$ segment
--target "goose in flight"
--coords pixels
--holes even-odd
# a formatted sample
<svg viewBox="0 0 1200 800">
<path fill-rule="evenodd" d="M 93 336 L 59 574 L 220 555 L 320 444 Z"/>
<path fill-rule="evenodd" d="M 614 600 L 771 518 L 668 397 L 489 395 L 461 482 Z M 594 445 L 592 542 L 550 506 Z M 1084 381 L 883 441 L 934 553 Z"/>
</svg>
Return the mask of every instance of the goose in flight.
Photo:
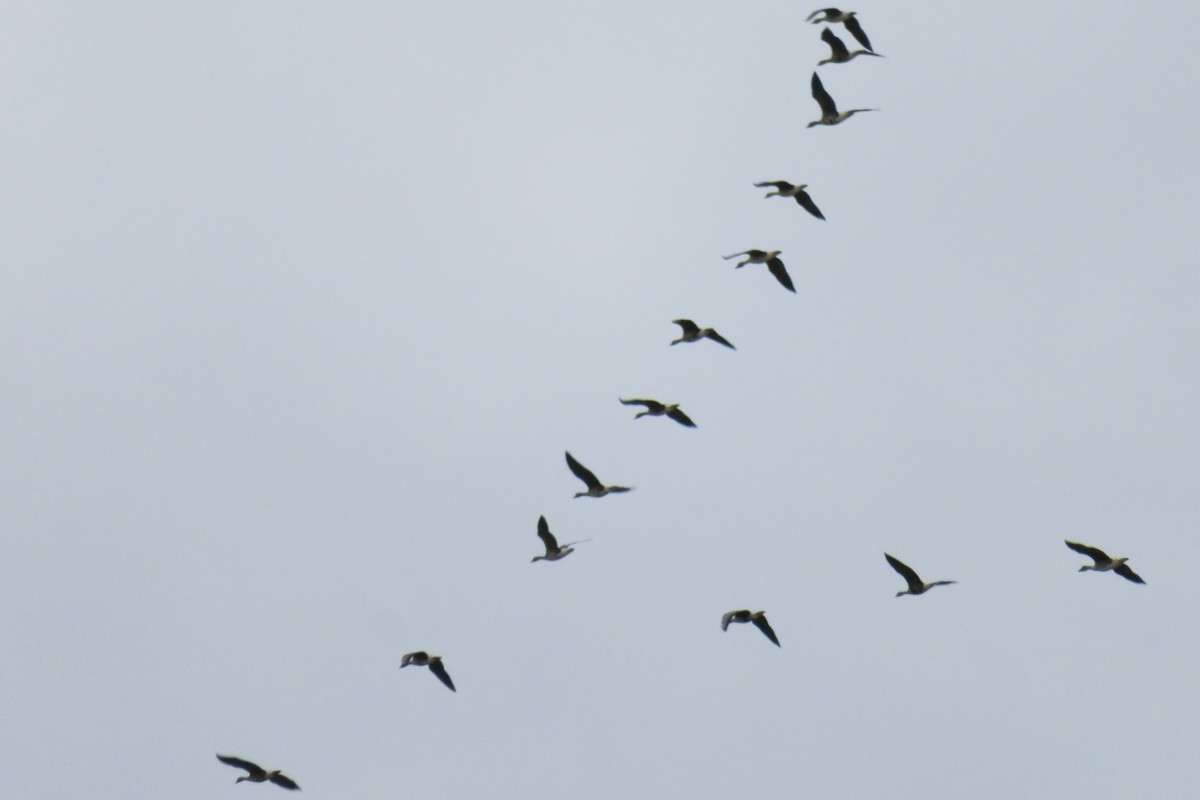
<svg viewBox="0 0 1200 800">
<path fill-rule="evenodd" d="M 775 633 L 766 619 L 764 611 L 751 612 L 747 609 L 726 612 L 722 617 L 721 626 L 723 631 L 727 630 L 730 623 L 742 623 L 751 622 L 773 643 L 777 646 L 781 646 Z"/>
<path fill-rule="evenodd" d="M 565 455 L 567 464 L 572 473 L 587 485 L 587 491 L 575 493 L 574 498 L 584 496 L 600 498 L 610 493 L 618 493 L 631 491 L 631 487 L 615 486 L 606 486 L 598 480 L 594 474 L 575 459 L 567 451 Z"/>
<path fill-rule="evenodd" d="M 818 102 L 823 116 L 818 120 L 808 123 L 808 129 L 817 125 L 838 125 L 856 113 L 879 110 L 877 109 L 855 109 L 839 112 L 834 100 L 824 88 L 818 74 L 814 71 L 811 81 L 812 96 Z"/>
<path fill-rule="evenodd" d="M 860 55 L 884 57 L 869 50 L 861 50 L 849 51 L 842 40 L 827 27 L 822 30 L 821 39 L 831 47 L 832 52 L 830 58 L 818 62 L 818 66 L 828 63 L 845 63 Z"/>
<path fill-rule="evenodd" d="M 701 328 L 690 319 L 677 319 L 672 322 L 681 327 L 681 338 L 672 341 L 671 346 L 683 342 L 694 342 L 704 338 L 708 338 L 728 348 L 736 350 L 734 346 L 712 328 Z"/>
<path fill-rule="evenodd" d="M 558 544 L 556 539 L 549 529 L 548 524 L 544 516 L 540 516 L 538 522 L 538 535 L 545 544 L 546 554 L 533 557 L 531 563 L 541 560 L 554 561 L 565 557 L 574 551 L 573 545 L 590 540 L 580 540 L 562 545 Z"/>
<path fill-rule="evenodd" d="M 873 51 L 870 41 L 856 18 L 856 11 L 844 12 L 835 8 L 827 8 L 814 11 L 807 19 L 814 24 L 825 23 L 842 23 L 845 27 L 858 42 L 869 51 Z M 823 13 L 824 17 L 816 18 Z"/>
<path fill-rule="evenodd" d="M 774 196 L 793 197 L 798 204 L 818 219 L 826 220 L 823 214 L 805 190 L 808 184 L 795 185 L 784 181 L 772 181 L 770 182 L 760 182 L 753 184 L 757 187 L 775 187 L 774 191 L 768 192 L 764 197 L 768 198 Z"/>
<path fill-rule="evenodd" d="M 234 783 L 245 781 L 260 783 L 269 781 L 277 785 L 290 790 L 297 790 L 301 789 L 293 780 L 282 774 L 280 770 L 267 771 L 256 764 L 237 757 L 217 754 L 217 759 L 223 763 L 247 771 L 247 775 L 239 776 Z"/>
<path fill-rule="evenodd" d="M 440 656 L 430 656 L 426 651 L 417 651 L 403 655 L 400 666 L 401 670 L 408 665 L 427 666 L 432 673 L 445 685 L 452 691 L 457 692 L 454 684 L 444 666 Z"/>
<path fill-rule="evenodd" d="M 678 403 L 666 404 L 650 399 L 631 399 L 627 400 L 618 398 L 621 403 L 627 405 L 641 405 L 646 408 L 635 415 L 635 419 L 648 415 L 655 416 L 666 416 L 680 424 L 686 427 L 695 428 L 695 423 L 680 409 Z"/>
<path fill-rule="evenodd" d="M 924 583 L 913 569 L 889 554 L 885 553 L 885 558 L 895 571 L 899 573 L 907 582 L 908 588 L 897 593 L 896 598 L 906 594 L 919 595 L 936 586 L 953 584 L 957 581 L 942 580 L 928 583 Z"/>
<path fill-rule="evenodd" d="M 777 257 L 782 252 L 778 250 L 769 251 L 755 250 L 750 250 L 722 257 L 727 261 L 742 256 L 746 256 L 745 260 L 737 264 L 735 268 L 741 268 L 747 264 L 758 263 L 765 263 L 773 276 L 788 290 L 795 293 L 795 288 L 782 260 Z"/>
<path fill-rule="evenodd" d="M 1079 572 L 1091 570 L 1098 571 L 1111 571 L 1135 583 L 1145 584 L 1144 580 L 1134 572 L 1127 564 L 1128 557 L 1112 558 L 1103 551 L 1097 548 L 1070 541 L 1065 541 L 1066 545 L 1071 549 L 1094 560 L 1094 565 L 1081 565 Z"/>
</svg>

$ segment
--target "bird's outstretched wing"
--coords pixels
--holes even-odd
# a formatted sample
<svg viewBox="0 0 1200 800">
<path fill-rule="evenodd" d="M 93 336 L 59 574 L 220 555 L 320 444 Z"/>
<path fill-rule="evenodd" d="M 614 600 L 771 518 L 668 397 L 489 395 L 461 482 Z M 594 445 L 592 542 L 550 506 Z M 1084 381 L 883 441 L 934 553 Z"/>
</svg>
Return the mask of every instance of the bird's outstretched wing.
<svg viewBox="0 0 1200 800">
<path fill-rule="evenodd" d="M 764 614 L 759 614 L 752 617 L 752 623 L 773 643 L 777 646 L 781 646 L 779 641 L 775 633 L 768 622 Z"/>
<path fill-rule="evenodd" d="M 661 413 L 665 410 L 666 406 L 662 403 L 658 401 L 650 399 L 619 399 L 621 403 L 627 405 L 642 405 L 649 411 L 655 413 Z"/>
<path fill-rule="evenodd" d="M 428 662 L 429 656 L 425 651 L 416 651 L 403 655 L 401 661 L 400 668 L 403 668 L 411 664 L 422 665 Z"/>
<path fill-rule="evenodd" d="M 764 188 L 770 186 L 775 188 L 780 191 L 788 191 L 794 188 L 792 183 L 784 181 L 769 181 L 765 182 L 758 182 L 754 184 L 755 187 Z"/>
<path fill-rule="evenodd" d="M 587 485 L 589 489 L 600 489 L 604 488 L 602 484 L 591 471 L 578 462 L 569 452 L 565 452 L 565 456 L 567 464 L 572 473 Z"/>
<path fill-rule="evenodd" d="M 290 790 L 299 790 L 300 786 L 290 778 L 282 774 L 278 774 L 278 773 L 269 777 L 269 780 L 277 785 Z"/>
<path fill-rule="evenodd" d="M 738 611 L 731 611 L 726 613 L 722 616 L 721 625 L 722 630 L 726 631 L 730 623 L 736 620 L 741 616 L 744 615 L 748 617 L 750 613 L 748 610 L 742 610 Z"/>
<path fill-rule="evenodd" d="M 885 558 L 895 571 L 899 573 L 906 581 L 911 590 L 918 592 L 923 589 L 924 584 L 914 570 L 905 564 L 889 554 L 885 553 Z"/>
<path fill-rule="evenodd" d="M 266 776 L 266 771 L 258 765 L 237 757 L 216 754 L 217 759 L 223 763 L 246 771 L 252 776 Z"/>
<path fill-rule="evenodd" d="M 1113 571 L 1117 574 L 1133 582 L 1140 584 L 1145 584 L 1145 581 L 1136 574 L 1125 562 L 1113 568 Z"/>
<path fill-rule="evenodd" d="M 713 329 L 709 329 L 703 336 L 731 349 L 737 349 L 729 341 L 724 338 Z"/>
<path fill-rule="evenodd" d="M 452 691 L 457 691 L 440 658 L 430 660 L 429 667 L 430 671 L 445 685 Z"/>
<path fill-rule="evenodd" d="M 822 22 L 827 20 L 821 20 L 815 19 L 818 15 L 823 14 L 827 16 L 837 16 L 841 14 L 840 10 L 836 8 L 826 8 L 824 9 L 819 9 L 811 13 L 807 19 L 807 20 L 815 24 Z"/>
<path fill-rule="evenodd" d="M 666 416 L 680 424 L 687 427 L 693 428 L 697 427 L 693 421 L 681 410 L 678 408 L 674 408 L 667 412 Z"/>
<path fill-rule="evenodd" d="M 558 545 L 556 539 L 549 529 L 548 524 L 544 516 L 540 516 L 538 522 L 538 536 L 541 538 L 545 545 L 547 553 L 552 553 L 558 549 Z"/>
<path fill-rule="evenodd" d="M 874 51 L 867 36 L 855 16 L 851 16 L 843 20 L 844 27 L 854 36 L 854 38 L 869 51 Z"/>
<path fill-rule="evenodd" d="M 682 328 L 682 334 L 689 336 L 694 336 L 700 333 L 700 327 L 691 320 L 687 319 L 677 319 L 672 322 Z M 726 257 L 726 259 L 731 258 L 736 256 Z"/>
<path fill-rule="evenodd" d="M 791 279 L 787 272 L 783 262 L 777 257 L 768 260 L 767 265 L 770 272 L 778 281 L 782 285 L 788 290 L 795 293 L 795 288 Z"/>
<path fill-rule="evenodd" d="M 833 60 L 838 61 L 844 60 L 848 57 L 849 52 L 842 40 L 834 34 L 830 28 L 827 27 L 822 30 L 821 39 L 831 47 Z"/>
<path fill-rule="evenodd" d="M 823 118 L 829 118 L 836 117 L 838 113 L 836 103 L 825 89 L 817 73 L 814 71 L 811 81 L 811 89 L 813 98 L 817 101 L 821 109 Z"/>
<path fill-rule="evenodd" d="M 811 214 L 819 219 L 824 220 L 823 214 L 806 191 L 800 191 L 795 196 L 796 202 Z"/>
<path fill-rule="evenodd" d="M 1111 561 L 1110 557 L 1103 551 L 1097 548 L 1078 543 L 1065 540 L 1065 544 L 1071 549 L 1092 559 L 1097 564 L 1107 563 Z"/>
</svg>

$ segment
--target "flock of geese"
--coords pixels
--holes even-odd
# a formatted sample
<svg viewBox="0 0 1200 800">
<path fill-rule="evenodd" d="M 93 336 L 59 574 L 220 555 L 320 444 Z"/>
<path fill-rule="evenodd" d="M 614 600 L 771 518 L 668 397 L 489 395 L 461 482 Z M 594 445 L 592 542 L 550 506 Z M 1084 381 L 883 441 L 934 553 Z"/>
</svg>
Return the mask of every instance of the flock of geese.
<svg viewBox="0 0 1200 800">
<path fill-rule="evenodd" d="M 812 23 L 841 24 L 864 49 L 850 51 L 828 26 L 823 29 L 820 37 L 831 49 L 831 56 L 817 65 L 846 63 L 859 56 L 883 57 L 875 52 L 854 11 L 826 8 L 813 12 L 807 19 Z M 1127 565 L 1128 557 L 1111 557 L 1100 548 L 1066 540 L 1067 547 L 1091 559 L 1093 563 L 1080 566 L 1079 571 L 1111 571 L 1134 583 L 1146 583 Z M 821 111 L 821 116 L 806 127 L 839 125 L 855 114 L 879 109 L 859 108 L 840 111 L 815 70 L 811 79 L 811 92 Z M 237 757 L 217 754 L 217 759 L 223 763 L 245 771 L 235 782 L 273 783 L 289 790 L 300 790 L 299 784 L 277 770 L 266 770 L 254 763 Z M 753 249 L 722 257 L 726 260 L 744 258 L 735 267 L 741 268 L 749 264 L 763 264 L 784 288 L 795 293 L 795 287 L 779 255 L 782 251 Z M 600 498 L 612 494 L 631 491 L 631 487 L 605 484 L 567 451 L 564 458 L 571 473 L 586 485 L 586 490 L 575 493 L 574 497 Z M 790 197 L 815 218 L 825 221 L 825 216 L 807 192 L 807 184 L 795 184 L 780 180 L 754 183 L 757 188 L 773 187 L 765 197 Z M 619 399 L 619 403 L 643 407 L 634 417 L 664 416 L 685 427 L 695 428 L 696 424 L 681 410 L 678 403 L 664 403 L 651 399 Z M 907 586 L 895 596 L 924 594 L 934 587 L 955 584 L 953 580 L 923 581 L 915 570 L 889 553 L 884 553 L 886 562 L 904 579 Z M 752 623 L 773 645 L 782 646 L 764 611 L 742 609 L 726 612 L 719 623 L 725 632 L 731 623 Z M 532 561 L 559 561 L 574 552 L 574 545 L 588 540 L 559 544 L 544 516 L 539 516 L 536 533 L 545 547 L 544 554 L 534 556 Z M 457 690 L 441 658 L 421 650 L 402 655 L 400 669 L 410 666 L 425 667 L 453 693 Z M 732 350 L 737 348 L 711 327 L 701 327 L 691 320 L 680 318 L 672 321 L 681 328 L 679 338 L 671 341 L 671 345 L 696 342 L 706 338 Z"/>
</svg>

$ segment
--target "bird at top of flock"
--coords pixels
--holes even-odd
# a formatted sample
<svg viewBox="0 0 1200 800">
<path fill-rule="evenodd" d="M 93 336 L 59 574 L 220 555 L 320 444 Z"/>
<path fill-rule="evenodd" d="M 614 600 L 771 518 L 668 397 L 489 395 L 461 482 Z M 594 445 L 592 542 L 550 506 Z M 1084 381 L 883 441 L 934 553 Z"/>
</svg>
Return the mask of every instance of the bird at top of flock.
<svg viewBox="0 0 1200 800">
<path fill-rule="evenodd" d="M 857 113 L 878 110 L 874 108 L 860 108 L 839 112 L 835 102 L 823 86 L 818 74 L 813 72 L 811 82 L 812 96 L 818 103 L 821 109 L 822 115 L 820 119 L 808 123 L 807 127 L 809 128 L 819 125 L 826 125 L 830 126 L 839 124 Z"/>
<path fill-rule="evenodd" d="M 235 784 L 244 781 L 260 783 L 269 781 L 277 785 L 290 790 L 299 790 L 300 786 L 294 781 L 277 770 L 266 771 L 255 763 L 236 757 L 217 754 L 217 759 L 223 763 L 247 771 L 247 775 L 240 776 L 236 779 Z"/>
<path fill-rule="evenodd" d="M 744 623 L 751 622 L 773 643 L 777 646 L 781 646 L 775 633 L 766 619 L 764 611 L 752 612 L 746 609 L 727 612 L 722 617 L 721 624 L 722 630 L 726 631 L 730 623 Z"/>
<path fill-rule="evenodd" d="M 551 532 L 544 515 L 539 517 L 537 534 L 545 544 L 546 554 L 533 557 L 531 563 L 541 560 L 554 561 L 564 558 L 575 550 L 573 545 L 590 540 L 579 540 L 561 545 L 559 545 L 555 537 Z"/>
<path fill-rule="evenodd" d="M 1127 564 L 1128 557 L 1122 557 L 1112 558 L 1103 551 L 1097 548 L 1070 541 L 1065 541 L 1066 545 L 1071 549 L 1092 559 L 1095 563 L 1091 565 L 1084 564 L 1080 567 L 1078 571 L 1111 571 L 1134 583 L 1145 584 L 1144 580 L 1134 572 Z"/>
<path fill-rule="evenodd" d="M 758 250 L 754 249 L 726 256 L 722 259 L 729 260 L 742 256 L 746 256 L 745 260 L 737 264 L 735 268 L 740 268 L 748 264 L 766 264 L 772 275 L 788 290 L 794 293 L 797 292 L 782 260 L 777 257 L 782 251 L 777 250 L 769 251 Z"/>
<path fill-rule="evenodd" d="M 774 187 L 774 191 L 767 192 L 763 198 L 777 196 L 794 198 L 799 205 L 815 217 L 821 220 L 825 220 L 824 216 L 810 196 L 805 190 L 808 186 L 807 184 L 794 184 L 784 181 L 755 182 L 754 186 L 759 188 Z"/>
<path fill-rule="evenodd" d="M 827 27 L 822 30 L 821 39 L 831 47 L 831 54 L 830 58 L 819 61 L 818 66 L 828 63 L 846 63 L 860 55 L 882 57 L 882 55 L 868 50 L 859 49 L 851 52 L 840 38 L 833 34 L 832 30 Z"/>
<path fill-rule="evenodd" d="M 897 592 L 896 598 L 906 594 L 919 595 L 936 586 L 953 584 L 957 581 L 942 580 L 926 583 L 922 581 L 913 569 L 889 554 L 885 553 L 885 558 L 895 571 L 899 573 L 906 581 L 908 585 L 907 589 Z"/>
<path fill-rule="evenodd" d="M 568 467 L 575 476 L 586 484 L 588 491 L 578 492 L 573 496 L 577 498 L 583 496 L 595 497 L 599 498 L 611 493 L 619 493 L 631 491 L 631 487 L 617 486 L 607 486 L 598 480 L 595 475 L 574 458 L 570 453 L 566 451 L 565 456 Z"/>
<path fill-rule="evenodd" d="M 836 8 L 828 8 L 815 11 L 808 16 L 808 21 L 814 24 L 827 23 L 842 23 L 845 27 L 858 42 L 869 51 L 874 52 L 871 44 L 856 17 L 857 12 L 852 11 L 844 12 Z M 817 18 L 823 13 L 823 17 Z"/>
<path fill-rule="evenodd" d="M 401 670 L 409 665 L 418 666 L 425 666 L 446 686 L 452 691 L 457 692 L 454 684 L 444 666 L 440 656 L 430 656 L 426 651 L 416 651 L 403 655 L 400 666 Z"/>
<path fill-rule="evenodd" d="M 680 326 L 681 330 L 680 338 L 674 340 L 669 344 L 673 345 L 683 342 L 694 342 L 704 338 L 710 339 L 730 349 L 736 350 L 735 346 L 719 334 L 712 328 L 708 327 L 702 328 L 689 319 L 678 319 L 671 321 L 676 325 Z"/>
<path fill-rule="evenodd" d="M 644 416 L 665 416 L 686 427 L 695 428 L 695 424 L 679 407 L 678 403 L 665 404 L 653 399 L 631 399 L 627 400 L 619 398 L 620 403 L 627 405 L 642 405 L 646 409 L 635 414 L 635 420 Z"/>
</svg>

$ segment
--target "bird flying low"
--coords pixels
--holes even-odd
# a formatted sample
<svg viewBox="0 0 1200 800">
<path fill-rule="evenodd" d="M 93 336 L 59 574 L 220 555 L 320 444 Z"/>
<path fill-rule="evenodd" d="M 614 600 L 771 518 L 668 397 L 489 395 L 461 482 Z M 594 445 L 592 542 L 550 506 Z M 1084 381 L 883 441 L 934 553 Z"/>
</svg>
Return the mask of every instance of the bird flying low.
<svg viewBox="0 0 1200 800">
<path fill-rule="evenodd" d="M 1145 584 L 1144 580 L 1134 572 L 1127 564 L 1128 557 L 1111 558 L 1103 551 L 1097 548 L 1070 541 L 1065 541 L 1066 545 L 1071 549 L 1090 558 L 1094 561 L 1093 565 L 1082 565 L 1078 571 L 1111 571 L 1135 583 Z"/>
<path fill-rule="evenodd" d="M 631 487 L 617 486 L 606 486 L 598 480 L 594 474 L 575 459 L 570 453 L 566 451 L 565 455 L 567 464 L 572 473 L 587 485 L 587 491 L 575 493 L 574 498 L 583 496 L 602 497 L 610 493 L 619 493 L 631 491 Z"/>
<path fill-rule="evenodd" d="M 538 535 L 545 545 L 546 551 L 545 555 L 538 555 L 532 559 L 531 563 L 541 560 L 553 561 L 561 559 L 574 551 L 573 545 L 590 540 L 580 540 L 562 545 L 558 544 L 556 539 L 550 531 L 548 524 L 544 516 L 540 516 L 538 522 Z"/>
<path fill-rule="evenodd" d="M 808 129 L 817 125 L 838 125 L 856 113 L 879 110 L 873 108 L 855 109 L 839 112 L 835 102 L 823 86 L 818 74 L 814 72 L 811 79 L 811 89 L 813 98 L 818 102 L 822 113 L 821 119 L 808 123 Z"/>
<path fill-rule="evenodd" d="M 957 582 L 944 580 L 927 583 L 922 582 L 916 572 L 905 564 L 889 554 L 885 553 L 885 558 L 892 568 L 904 578 L 908 585 L 907 589 L 897 592 L 896 598 L 906 594 L 919 595 L 936 586 L 953 584 Z"/>
<path fill-rule="evenodd" d="M 255 763 L 236 757 L 217 754 L 217 759 L 223 763 L 246 771 L 249 774 L 238 777 L 234 783 L 245 781 L 260 783 L 269 781 L 277 785 L 290 790 L 299 790 L 301 787 L 288 777 L 282 774 L 280 770 L 266 771 Z"/>
<path fill-rule="evenodd" d="M 827 8 L 814 11 L 807 19 L 814 24 L 827 23 L 842 23 L 845 27 L 858 42 L 869 51 L 874 51 L 868 38 L 857 19 L 854 11 L 844 12 L 836 8 Z M 818 18 L 821 14 L 825 15 Z"/>
<path fill-rule="evenodd" d="M 708 338 L 730 349 L 737 350 L 731 343 L 720 335 L 712 328 L 701 328 L 690 319 L 677 319 L 672 322 L 681 327 L 681 338 L 672 341 L 671 346 L 683 342 L 694 342 L 704 338 Z"/>
<path fill-rule="evenodd" d="M 808 184 L 795 185 L 784 181 L 755 182 L 755 187 L 775 187 L 774 191 L 766 193 L 765 198 L 774 196 L 793 197 L 800 206 L 818 219 L 826 220 L 823 214 L 805 190 Z"/>
<path fill-rule="evenodd" d="M 751 612 L 747 609 L 726 612 L 722 617 L 721 624 L 722 630 L 726 631 L 730 623 L 741 623 L 752 622 L 775 646 L 781 646 L 775 633 L 766 619 L 764 611 Z"/>
<path fill-rule="evenodd" d="M 400 666 L 401 670 L 409 665 L 420 666 L 427 666 L 431 672 L 446 686 L 452 691 L 457 692 L 453 682 L 443 664 L 440 656 L 431 656 L 425 651 L 416 651 L 403 655 Z"/>
<path fill-rule="evenodd" d="M 758 264 L 765 263 L 771 273 L 783 287 L 795 294 L 795 288 L 782 260 L 777 257 L 782 252 L 778 250 L 769 251 L 755 250 L 750 250 L 722 257 L 727 261 L 742 256 L 746 256 L 745 260 L 737 264 L 735 268 L 741 268 L 747 264 Z"/>
<path fill-rule="evenodd" d="M 869 50 L 861 50 L 849 51 L 842 40 L 834 34 L 827 26 L 822 32 L 821 37 L 831 48 L 832 52 L 830 58 L 819 61 L 818 66 L 828 63 L 845 63 L 860 55 L 880 57 L 884 57 Z"/>
<path fill-rule="evenodd" d="M 646 408 L 635 415 L 635 420 L 647 415 L 656 416 L 666 416 L 684 426 L 694 428 L 698 426 L 680 409 L 678 403 L 666 404 L 650 399 L 631 399 L 627 400 L 618 398 L 621 403 L 627 405 L 641 405 Z"/>
</svg>

